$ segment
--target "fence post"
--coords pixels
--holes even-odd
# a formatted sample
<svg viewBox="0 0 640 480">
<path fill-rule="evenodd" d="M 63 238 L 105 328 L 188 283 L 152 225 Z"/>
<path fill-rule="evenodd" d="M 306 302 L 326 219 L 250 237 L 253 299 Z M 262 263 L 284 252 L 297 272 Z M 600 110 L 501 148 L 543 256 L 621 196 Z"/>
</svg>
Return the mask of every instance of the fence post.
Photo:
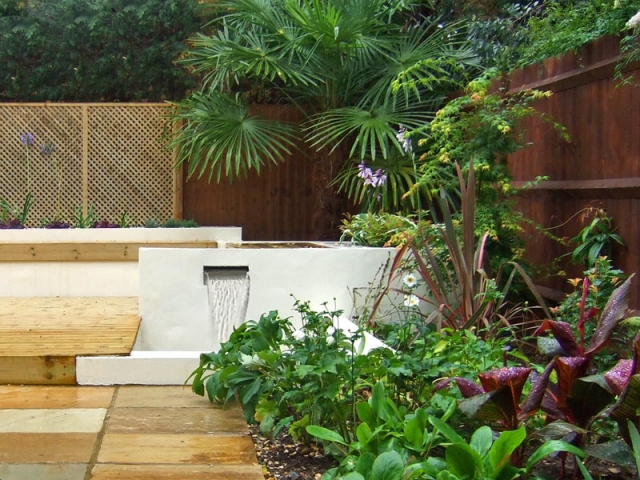
<svg viewBox="0 0 640 480">
<path fill-rule="evenodd" d="M 89 134 L 88 129 L 88 105 L 84 104 L 82 106 L 82 213 L 85 218 L 88 214 L 88 152 L 89 150 L 88 145 L 88 138 Z"/>
<path fill-rule="evenodd" d="M 184 167 L 182 163 L 178 165 L 178 158 L 179 148 L 177 145 L 173 150 L 172 158 L 173 162 L 172 170 L 173 184 L 172 192 L 173 200 L 173 218 L 178 219 L 183 219 L 183 193 L 184 171 Z M 174 124 L 173 129 L 174 136 L 182 127 L 182 122 Z"/>
</svg>

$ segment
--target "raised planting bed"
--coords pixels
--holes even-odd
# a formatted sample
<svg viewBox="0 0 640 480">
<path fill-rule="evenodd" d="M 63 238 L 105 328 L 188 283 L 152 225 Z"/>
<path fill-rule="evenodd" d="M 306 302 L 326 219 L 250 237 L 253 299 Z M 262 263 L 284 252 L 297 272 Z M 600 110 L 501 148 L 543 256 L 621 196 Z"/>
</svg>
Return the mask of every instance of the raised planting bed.
<svg viewBox="0 0 640 480">
<path fill-rule="evenodd" d="M 167 248 L 223 248 L 227 242 L 241 242 L 241 227 L 201 227 L 196 228 L 115 228 L 93 229 L 42 229 L 0 230 L 0 288 L 3 296 L 26 297 L 77 296 L 136 296 L 138 292 L 138 253 L 140 248 L 162 247 Z"/>
</svg>

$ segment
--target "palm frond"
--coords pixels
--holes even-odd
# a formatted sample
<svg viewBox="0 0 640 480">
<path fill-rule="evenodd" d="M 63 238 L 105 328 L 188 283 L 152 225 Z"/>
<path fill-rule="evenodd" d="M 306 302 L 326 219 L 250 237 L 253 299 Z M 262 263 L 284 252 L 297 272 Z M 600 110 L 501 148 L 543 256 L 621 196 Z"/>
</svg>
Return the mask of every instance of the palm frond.
<svg viewBox="0 0 640 480">
<path fill-rule="evenodd" d="M 273 36 L 280 36 L 280 33 L 269 33 L 262 31 L 245 32 L 239 35 L 226 28 L 211 36 L 200 35 L 192 40 L 194 48 L 183 62 L 194 67 L 196 71 L 206 71 L 205 84 L 213 89 L 221 90 L 229 87 L 229 83 L 235 83 L 240 77 L 266 80 L 270 82 L 280 81 L 286 84 L 308 86 L 322 80 L 313 69 L 301 68 L 299 58 L 292 57 L 291 46 L 284 44 Z"/>
<path fill-rule="evenodd" d="M 196 175 L 201 178 L 209 169 L 209 181 L 215 176 L 217 183 L 221 180 L 223 174 L 229 178 L 246 176 L 249 170 L 259 171 L 266 161 L 276 163 L 284 160 L 284 156 L 290 154 L 295 144 L 295 128 L 289 124 L 264 119 L 250 114 L 245 106 L 238 101 L 215 92 L 210 91 L 206 93 L 196 93 L 183 102 L 175 104 L 176 110 L 170 118 L 170 122 L 178 126 L 169 141 L 168 148 L 178 148 L 178 163 L 188 163 L 188 176 Z"/>
<path fill-rule="evenodd" d="M 480 67 L 478 58 L 472 51 L 470 45 L 463 36 L 463 25 L 457 22 L 440 28 L 437 21 L 428 26 L 419 28 L 411 28 L 403 35 L 389 38 L 384 50 L 374 60 L 377 66 L 378 77 L 361 100 L 360 105 L 374 104 L 389 100 L 393 96 L 400 95 L 406 106 L 416 101 L 421 102 L 426 97 L 437 95 L 448 90 L 467 72 L 476 72 Z M 366 76 L 366 69 L 362 74 Z"/>
<path fill-rule="evenodd" d="M 388 158 L 391 152 L 390 146 L 402 153 L 402 146 L 397 138 L 398 128 L 401 124 L 406 128 L 411 129 L 423 124 L 433 118 L 433 114 L 428 111 L 424 111 L 417 109 L 401 109 L 397 110 L 388 105 L 382 105 L 367 110 L 356 107 L 347 107 L 330 110 L 314 116 L 305 124 L 306 140 L 314 147 L 319 149 L 332 145 L 336 148 L 344 141 L 351 141 L 352 145 L 349 155 L 353 158 L 363 159 L 367 157 L 375 159 L 379 157 Z"/>
</svg>

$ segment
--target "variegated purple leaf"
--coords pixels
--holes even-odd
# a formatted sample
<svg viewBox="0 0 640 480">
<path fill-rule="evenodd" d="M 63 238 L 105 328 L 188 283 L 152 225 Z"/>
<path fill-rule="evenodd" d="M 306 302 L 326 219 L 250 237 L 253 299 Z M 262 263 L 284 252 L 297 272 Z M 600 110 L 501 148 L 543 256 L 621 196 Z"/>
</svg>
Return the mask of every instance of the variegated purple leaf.
<svg viewBox="0 0 640 480">
<path fill-rule="evenodd" d="M 545 369 L 540 375 L 532 375 L 531 384 L 532 386 L 530 392 L 520 406 L 519 418 L 522 419 L 526 418 L 536 413 L 540 409 L 549 381 L 550 376 L 554 368 L 554 362 L 550 362 Z"/>
<path fill-rule="evenodd" d="M 566 416 L 564 412 L 558 407 L 559 397 L 559 390 L 556 385 L 550 383 L 545 393 L 541 404 L 541 408 L 547 415 L 547 421 L 562 420 L 566 420 Z"/>
<path fill-rule="evenodd" d="M 571 356 L 577 356 L 580 354 L 579 349 L 570 325 L 565 322 L 560 322 L 546 319 L 534 333 L 534 335 L 539 335 L 550 330 L 558 342 L 566 353 Z"/>
<path fill-rule="evenodd" d="M 638 332 L 633 342 L 633 360 L 625 359 L 621 360 L 610 370 L 604 374 L 606 381 L 615 393 L 616 395 L 620 395 L 627 386 L 632 375 L 640 373 L 640 364 L 639 360 L 640 354 L 640 332 Z"/>
<path fill-rule="evenodd" d="M 484 392 L 482 388 L 476 383 L 464 378 L 460 377 L 456 377 L 455 380 L 459 388 L 461 393 L 465 398 L 469 398 L 473 396 L 483 394 Z"/>
<path fill-rule="evenodd" d="M 616 395 L 620 395 L 628 383 L 633 371 L 634 365 L 634 360 L 624 359 L 618 362 L 615 366 L 604 374 L 606 382 Z"/>
<path fill-rule="evenodd" d="M 519 399 L 523 387 L 528 377 L 531 372 L 531 368 L 521 367 L 502 367 L 477 375 L 485 392 L 490 392 L 506 386 L 511 388 L 514 392 L 514 397 Z"/>
<path fill-rule="evenodd" d="M 585 357 L 558 357 L 555 361 L 555 367 L 558 378 L 557 386 L 558 384 L 558 407 L 562 410 L 564 410 L 566 406 L 566 400 L 571 394 L 574 381 L 585 375 L 588 364 L 588 359 Z"/>
<path fill-rule="evenodd" d="M 452 379 L 450 378 L 442 378 L 444 379 L 439 379 L 432 383 L 432 391 L 434 392 L 442 389 L 448 386 L 450 383 Z"/>
<path fill-rule="evenodd" d="M 614 290 L 609 299 L 602 313 L 600 320 L 592 337 L 588 348 L 585 354 L 591 356 L 603 348 L 609 340 L 615 328 L 623 318 L 627 310 L 631 281 L 634 275 L 632 274 L 622 285 Z"/>
</svg>

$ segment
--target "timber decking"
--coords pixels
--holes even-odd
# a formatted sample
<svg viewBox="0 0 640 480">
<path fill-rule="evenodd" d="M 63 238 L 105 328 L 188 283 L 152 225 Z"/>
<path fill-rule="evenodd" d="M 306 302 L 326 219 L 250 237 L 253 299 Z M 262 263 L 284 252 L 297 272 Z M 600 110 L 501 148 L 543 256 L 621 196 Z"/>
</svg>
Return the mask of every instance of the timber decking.
<svg viewBox="0 0 640 480">
<path fill-rule="evenodd" d="M 117 242 L 56 243 L 34 243 L 30 242 L 18 243 L 8 243 L 0 244 L 0 262 L 31 262 L 56 261 L 60 262 L 87 261 L 138 261 L 139 248 L 217 248 L 218 244 L 216 241 L 200 241 L 174 242 L 168 241 L 160 242 Z"/>
<path fill-rule="evenodd" d="M 24 298 L 6 297 L 0 299 L 0 384 L 75 384 L 75 360 L 77 355 L 128 355 L 133 347 L 140 321 L 137 297 L 50 297 Z"/>
<path fill-rule="evenodd" d="M 0 356 L 59 356 L 92 355 L 124 355 L 129 354 L 134 343 L 140 320 L 138 316 L 137 297 L 94 297 L 80 298 L 58 297 L 44 297 L 40 298 L 0 298 Z"/>
</svg>

